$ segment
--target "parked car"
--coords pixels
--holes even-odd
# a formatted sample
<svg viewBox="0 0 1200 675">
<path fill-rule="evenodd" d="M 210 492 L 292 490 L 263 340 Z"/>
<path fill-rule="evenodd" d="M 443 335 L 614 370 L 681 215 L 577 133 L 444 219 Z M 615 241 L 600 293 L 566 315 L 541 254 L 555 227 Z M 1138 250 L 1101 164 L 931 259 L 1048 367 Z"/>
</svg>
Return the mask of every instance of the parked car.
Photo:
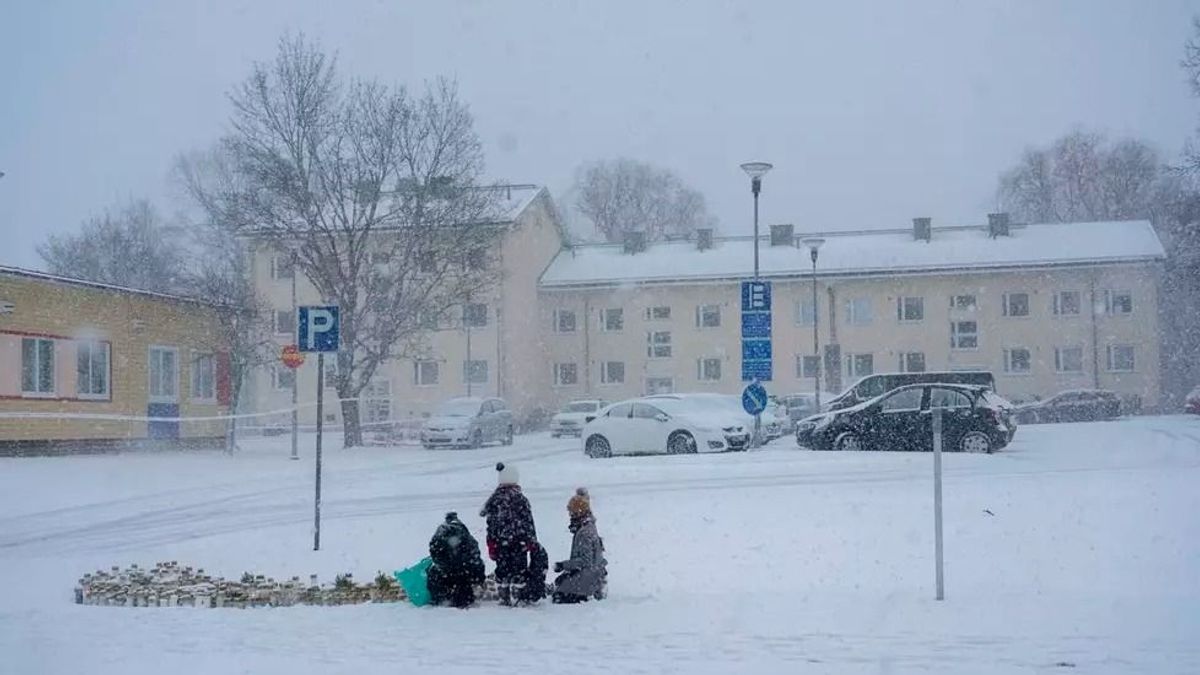
<svg viewBox="0 0 1200 675">
<path fill-rule="evenodd" d="M 1017 427 L 1012 415 L 1012 405 L 986 387 L 948 384 L 918 384 L 904 386 L 852 407 L 811 417 L 801 422 L 796 433 L 797 445 L 818 450 L 895 450 L 932 451 L 932 409 L 943 409 L 943 449 L 949 451 L 978 452 L 989 453 L 1004 447 L 1011 441 Z"/>
<path fill-rule="evenodd" d="M 498 398 L 455 398 L 442 403 L 424 425 L 421 431 L 421 443 L 427 449 L 438 447 L 462 447 L 477 448 L 487 442 L 499 442 L 504 445 L 512 445 L 514 430 L 513 415 L 504 401 Z"/>
<path fill-rule="evenodd" d="M 1017 421 L 1022 424 L 1052 423 L 1109 420 L 1121 415 L 1121 398 L 1114 392 L 1103 390 L 1071 390 L 1058 393 L 1047 399 L 1021 405 L 1016 408 Z"/>
<path fill-rule="evenodd" d="M 865 376 L 845 391 L 832 399 L 822 408 L 826 410 L 839 410 L 854 406 L 906 385 L 932 383 L 942 383 L 983 386 L 995 391 L 995 383 L 993 373 L 985 371 L 931 371 L 914 373 L 882 373 Z"/>
<path fill-rule="evenodd" d="M 705 392 L 698 393 L 686 393 L 651 395 L 645 398 L 670 397 L 693 402 L 697 405 L 704 406 L 713 406 L 743 419 L 745 428 L 753 435 L 755 424 L 755 416 L 745 412 L 740 396 Z M 783 435 L 782 424 L 772 405 L 768 404 L 767 408 L 760 416 L 762 443 L 768 443 L 779 438 Z"/>
<path fill-rule="evenodd" d="M 1200 384 L 1185 397 L 1185 412 L 1200 415 Z"/>
<path fill-rule="evenodd" d="M 580 437 L 585 424 L 593 419 L 607 404 L 601 400 L 592 399 L 590 400 L 578 400 L 572 401 L 563 406 L 561 410 L 551 418 L 550 427 L 551 436 L 555 438 L 566 436 Z"/>
<path fill-rule="evenodd" d="M 781 402 L 786 410 L 788 420 L 785 427 L 785 433 L 794 434 L 797 423 L 802 420 L 819 412 L 815 394 L 791 394 L 781 398 Z"/>
<path fill-rule="evenodd" d="M 658 395 L 620 402 L 606 408 L 584 428 L 583 449 L 587 456 L 596 458 L 627 454 L 683 454 L 747 449 L 751 437 L 742 417 L 715 403 L 681 395 Z"/>
</svg>

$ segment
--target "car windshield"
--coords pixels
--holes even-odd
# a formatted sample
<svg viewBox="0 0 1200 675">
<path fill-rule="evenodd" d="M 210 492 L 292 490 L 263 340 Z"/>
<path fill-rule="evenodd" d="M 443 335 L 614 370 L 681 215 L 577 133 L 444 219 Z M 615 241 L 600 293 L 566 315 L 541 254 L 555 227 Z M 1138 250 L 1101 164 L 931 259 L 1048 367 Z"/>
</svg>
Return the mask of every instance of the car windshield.
<svg viewBox="0 0 1200 675">
<path fill-rule="evenodd" d="M 597 404 L 594 402 L 573 402 L 563 406 L 560 412 L 565 413 L 580 413 L 595 412 L 597 409 Z"/>
<path fill-rule="evenodd" d="M 460 400 L 453 400 L 443 403 L 437 410 L 435 415 L 441 417 L 472 417 L 478 413 L 480 406 L 480 401 Z"/>
</svg>

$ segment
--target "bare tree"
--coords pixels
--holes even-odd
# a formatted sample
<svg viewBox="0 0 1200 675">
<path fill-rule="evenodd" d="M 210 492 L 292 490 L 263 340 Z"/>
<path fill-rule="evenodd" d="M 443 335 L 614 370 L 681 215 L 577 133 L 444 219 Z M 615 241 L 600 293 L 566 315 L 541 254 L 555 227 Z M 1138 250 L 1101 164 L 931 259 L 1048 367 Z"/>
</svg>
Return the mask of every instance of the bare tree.
<svg viewBox="0 0 1200 675">
<path fill-rule="evenodd" d="M 229 179 L 220 181 L 187 180 L 189 190 L 213 222 L 224 223 L 239 235 L 281 252 L 295 252 L 299 272 L 309 279 L 326 302 L 340 305 L 342 350 L 337 357 L 336 387 L 342 402 L 346 446 L 361 445 L 358 398 L 382 363 L 426 353 L 429 321 L 444 319 L 469 299 L 492 291 L 499 272 L 491 258 L 502 230 L 498 191 L 480 184 L 483 168 L 482 150 L 467 106 L 458 98 L 455 84 L 442 80 L 427 84 L 419 96 L 374 82 L 341 79 L 335 61 L 302 37 L 282 39 L 274 62 L 255 65 L 250 77 L 231 94 L 233 132 L 220 143 L 220 153 L 228 159 Z"/>
<path fill-rule="evenodd" d="M 60 236 L 52 235 L 36 249 L 50 272 L 97 282 L 150 291 L 172 293 L 181 291 L 186 265 L 186 235 L 181 227 L 166 223 L 147 200 L 135 200 L 118 208 L 106 210 L 102 215 L 93 217 L 84 223 L 78 233 Z"/>
<path fill-rule="evenodd" d="M 686 185 L 672 171 L 627 158 L 592 162 L 580 167 L 575 174 L 576 209 L 590 221 L 598 233 L 610 241 L 618 241 L 626 231 L 644 231 L 649 240 L 659 239 L 672 234 L 686 234 L 698 228 L 713 228 L 716 220 L 709 214 L 702 194 Z"/>
<path fill-rule="evenodd" d="M 1200 16 L 1193 18 L 1193 37 L 1185 42 L 1184 49 L 1185 54 L 1180 64 L 1187 74 L 1188 80 L 1194 94 L 1200 97 Z M 1181 169 L 1195 176 L 1200 176 L 1200 143 L 1196 137 L 1188 141 L 1184 149 Z M 1200 137 L 1200 127 L 1196 133 Z"/>
</svg>

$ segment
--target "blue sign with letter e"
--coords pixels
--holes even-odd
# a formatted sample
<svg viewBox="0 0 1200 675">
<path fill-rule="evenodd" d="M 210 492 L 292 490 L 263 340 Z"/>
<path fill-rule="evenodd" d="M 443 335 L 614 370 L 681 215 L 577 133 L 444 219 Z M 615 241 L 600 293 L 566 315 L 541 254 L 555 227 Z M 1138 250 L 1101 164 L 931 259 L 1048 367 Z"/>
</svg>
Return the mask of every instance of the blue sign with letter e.
<svg viewBox="0 0 1200 675">
<path fill-rule="evenodd" d="M 337 352 L 340 347 L 340 334 L 339 311 L 338 306 L 299 306 L 297 310 L 297 331 L 298 349 L 302 352 Z"/>
<path fill-rule="evenodd" d="M 743 281 L 741 286 L 742 306 L 742 311 L 771 311 L 771 285 L 769 281 L 754 280 L 752 281 Z"/>
<path fill-rule="evenodd" d="M 741 314 L 742 336 L 743 339 L 767 339 L 771 338 L 772 321 L 770 313 L 762 312 L 756 313 L 745 313 Z"/>
</svg>

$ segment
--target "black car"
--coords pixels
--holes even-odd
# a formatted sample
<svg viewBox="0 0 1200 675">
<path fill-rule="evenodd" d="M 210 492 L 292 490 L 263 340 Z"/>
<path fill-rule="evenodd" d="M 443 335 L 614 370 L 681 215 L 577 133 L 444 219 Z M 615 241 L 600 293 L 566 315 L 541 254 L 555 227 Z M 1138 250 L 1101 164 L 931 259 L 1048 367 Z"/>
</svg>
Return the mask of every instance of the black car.
<svg viewBox="0 0 1200 675">
<path fill-rule="evenodd" d="M 839 410 L 851 407 L 907 385 L 940 383 L 981 386 L 995 390 L 995 381 L 992 373 L 985 371 L 926 371 L 911 373 L 878 373 L 864 377 L 848 389 L 823 405 L 823 410 Z"/>
<path fill-rule="evenodd" d="M 980 452 L 989 453 L 1004 447 L 1011 441 L 1016 429 L 1010 404 L 987 387 L 938 383 L 904 386 L 853 407 L 808 418 L 798 425 L 796 436 L 798 445 L 818 450 L 890 450 L 931 451 L 933 446 L 932 433 L 932 409 L 943 409 L 943 449 L 947 451 Z"/>
<path fill-rule="evenodd" d="M 1059 393 L 1045 400 L 1018 406 L 1016 410 L 1018 422 L 1025 424 L 1091 421 L 1109 420 L 1121 415 L 1121 402 L 1119 396 L 1114 392 L 1103 390 L 1072 390 Z"/>
</svg>

